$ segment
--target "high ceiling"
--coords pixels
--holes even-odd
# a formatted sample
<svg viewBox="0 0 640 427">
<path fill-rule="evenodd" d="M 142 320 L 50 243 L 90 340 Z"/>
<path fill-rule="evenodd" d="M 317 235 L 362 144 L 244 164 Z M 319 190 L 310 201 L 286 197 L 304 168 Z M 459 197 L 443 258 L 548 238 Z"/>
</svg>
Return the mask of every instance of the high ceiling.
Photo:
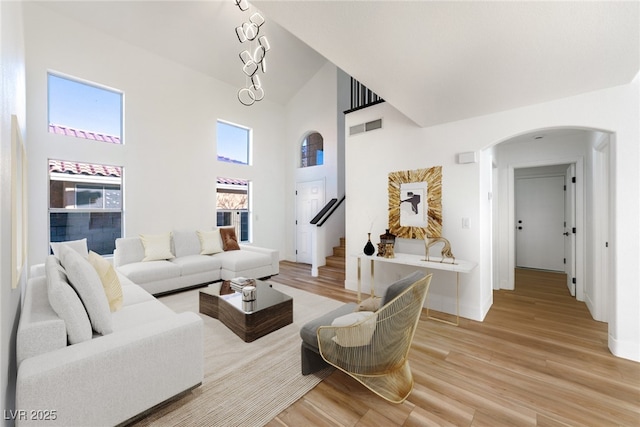
<svg viewBox="0 0 640 427">
<path fill-rule="evenodd" d="M 267 96 L 274 101 L 285 104 L 328 60 L 362 82 L 421 127 L 478 116 L 543 102 L 631 82 L 640 70 L 640 1 L 550 1 L 510 2 L 480 1 L 281 1 L 253 0 L 252 5 L 260 9 L 268 20 L 263 29 L 273 47 L 267 56 L 269 69 L 263 80 Z M 238 57 L 240 46 L 234 32 L 234 27 L 248 18 L 235 5 L 233 0 L 196 2 L 188 1 L 109 1 L 43 2 L 47 8 L 238 87 L 244 84 Z"/>
</svg>

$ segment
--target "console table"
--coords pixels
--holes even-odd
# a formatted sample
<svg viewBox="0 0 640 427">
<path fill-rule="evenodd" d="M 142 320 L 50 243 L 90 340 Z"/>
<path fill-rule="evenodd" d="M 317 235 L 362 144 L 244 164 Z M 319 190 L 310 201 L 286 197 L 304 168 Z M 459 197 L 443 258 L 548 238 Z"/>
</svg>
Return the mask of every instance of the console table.
<svg viewBox="0 0 640 427">
<path fill-rule="evenodd" d="M 453 264 L 449 258 L 443 261 L 441 257 L 430 256 L 430 261 L 426 261 L 424 255 L 409 254 L 396 252 L 394 258 L 386 258 L 373 255 L 371 256 L 361 253 L 354 256 L 357 258 L 357 283 L 358 301 L 361 302 L 361 265 L 362 261 L 370 261 L 371 287 L 373 295 L 374 281 L 374 263 L 377 262 L 395 264 L 418 267 L 428 269 L 450 271 L 456 273 L 456 319 L 455 323 L 447 320 L 430 316 L 428 305 L 427 308 L 427 318 L 457 326 L 459 323 L 459 273 L 469 273 L 476 267 L 477 263 L 469 261 L 461 260 L 456 258 Z"/>
</svg>

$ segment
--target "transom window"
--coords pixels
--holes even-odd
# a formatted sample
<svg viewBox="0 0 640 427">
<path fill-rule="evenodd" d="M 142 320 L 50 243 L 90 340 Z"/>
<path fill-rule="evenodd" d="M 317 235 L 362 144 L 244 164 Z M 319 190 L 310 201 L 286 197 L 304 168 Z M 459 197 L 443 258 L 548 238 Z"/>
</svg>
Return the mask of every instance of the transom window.
<svg viewBox="0 0 640 427">
<path fill-rule="evenodd" d="M 313 132 L 306 136 L 302 142 L 300 156 L 300 168 L 308 167 L 312 166 L 323 165 L 323 159 L 324 155 L 323 148 L 323 139 L 322 135 L 316 132 Z"/>
<path fill-rule="evenodd" d="M 122 92 L 102 87 L 96 84 L 82 82 L 55 74 L 48 73 L 48 114 L 49 132 L 68 136 L 118 144 L 122 144 L 123 125 L 123 96 Z"/>
<path fill-rule="evenodd" d="M 219 120 L 217 122 L 217 159 L 220 161 L 244 165 L 250 165 L 251 129 Z"/>
</svg>

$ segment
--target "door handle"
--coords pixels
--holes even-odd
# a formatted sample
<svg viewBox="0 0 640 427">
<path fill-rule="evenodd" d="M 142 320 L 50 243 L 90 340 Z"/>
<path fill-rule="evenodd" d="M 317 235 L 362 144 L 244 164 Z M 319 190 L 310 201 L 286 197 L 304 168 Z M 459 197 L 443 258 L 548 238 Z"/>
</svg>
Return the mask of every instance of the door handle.
<svg viewBox="0 0 640 427">
<path fill-rule="evenodd" d="M 568 236 L 571 234 L 568 232 L 564 232 L 563 234 L 564 236 Z"/>
</svg>

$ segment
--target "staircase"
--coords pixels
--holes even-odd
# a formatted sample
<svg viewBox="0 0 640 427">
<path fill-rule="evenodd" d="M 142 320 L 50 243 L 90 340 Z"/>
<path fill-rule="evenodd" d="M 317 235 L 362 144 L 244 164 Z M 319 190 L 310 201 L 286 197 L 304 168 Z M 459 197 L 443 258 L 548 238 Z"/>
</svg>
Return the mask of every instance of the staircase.
<svg viewBox="0 0 640 427">
<path fill-rule="evenodd" d="M 322 277 L 341 280 L 344 280 L 345 274 L 345 265 L 346 243 L 345 238 L 340 238 L 340 246 L 333 247 L 333 255 L 326 257 L 326 265 L 318 268 L 318 275 Z"/>
</svg>

